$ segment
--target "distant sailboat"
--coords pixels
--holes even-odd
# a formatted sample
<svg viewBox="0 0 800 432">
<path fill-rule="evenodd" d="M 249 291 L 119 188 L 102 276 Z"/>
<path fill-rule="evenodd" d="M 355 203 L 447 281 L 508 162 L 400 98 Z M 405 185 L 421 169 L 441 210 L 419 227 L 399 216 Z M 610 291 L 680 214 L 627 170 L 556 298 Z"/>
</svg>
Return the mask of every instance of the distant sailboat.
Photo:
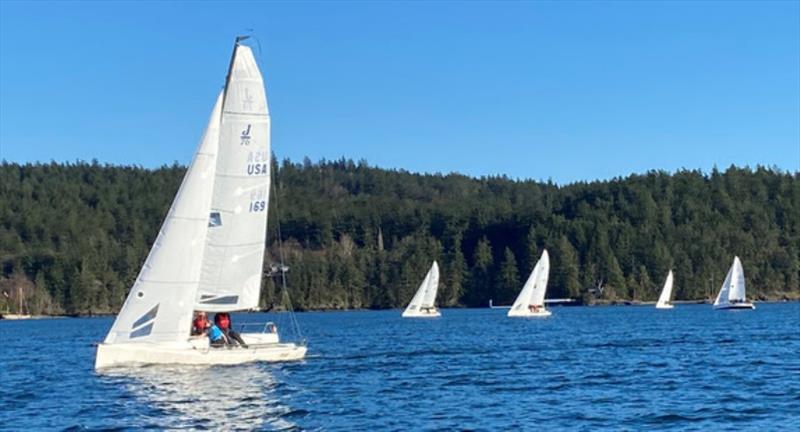
<svg viewBox="0 0 800 432">
<path fill-rule="evenodd" d="M 548 317 L 552 313 L 545 309 L 544 301 L 549 274 L 549 257 L 548 252 L 544 250 L 539 260 L 535 266 L 524 286 L 508 313 L 508 317 Z"/>
<path fill-rule="evenodd" d="M 729 270 L 718 295 L 713 305 L 714 309 L 755 309 L 754 305 L 747 301 L 745 293 L 745 279 L 742 265 L 738 256 L 736 256 L 730 269 Z"/>
<path fill-rule="evenodd" d="M 673 285 L 673 272 L 670 270 L 668 274 L 660 296 L 657 302 L 656 307 L 658 309 L 672 309 L 673 305 L 671 302 L 671 297 Z"/>
<path fill-rule="evenodd" d="M 439 266 L 435 260 L 418 289 L 407 307 L 403 312 L 402 317 L 407 318 L 428 318 L 441 316 L 441 314 L 435 306 L 435 302 L 439 283 Z"/>
<path fill-rule="evenodd" d="M 0 318 L 8 320 L 23 320 L 33 318 L 29 313 L 25 313 L 24 300 L 24 295 L 21 287 L 17 287 L 17 301 L 18 299 L 17 313 L 11 313 L 7 311 L 0 316 Z M 8 298 L 8 294 L 4 292 L 5 297 Z"/>
<path fill-rule="evenodd" d="M 210 348 L 208 337 L 190 337 L 193 311 L 227 312 L 253 309 L 258 306 L 263 263 L 270 178 L 270 121 L 262 76 L 250 48 L 239 43 L 243 39 L 237 37 L 224 89 L 218 97 L 202 139 L 149 254 L 125 302 L 104 342 L 98 345 L 95 364 L 96 369 L 135 363 L 166 364 L 234 364 L 257 361 L 281 361 L 302 359 L 307 351 L 305 346 L 292 343 L 280 343 L 276 327 L 265 325 L 263 333 L 245 333 L 241 335 L 249 348 L 221 349 Z"/>
</svg>

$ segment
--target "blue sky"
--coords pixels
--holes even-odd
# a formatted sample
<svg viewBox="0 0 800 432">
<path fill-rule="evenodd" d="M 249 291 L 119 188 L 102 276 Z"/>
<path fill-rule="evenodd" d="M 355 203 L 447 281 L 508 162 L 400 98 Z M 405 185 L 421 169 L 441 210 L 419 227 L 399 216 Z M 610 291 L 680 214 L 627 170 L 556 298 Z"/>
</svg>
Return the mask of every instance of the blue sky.
<svg viewBox="0 0 800 432">
<path fill-rule="evenodd" d="M 0 157 L 14 162 L 87 160 L 152 167 L 190 160 L 217 93 L 223 83 L 234 35 L 253 29 L 258 38 L 273 123 L 273 151 L 281 158 L 366 159 L 370 164 L 419 172 L 458 172 L 474 176 L 504 174 L 514 178 L 551 179 L 559 183 L 608 178 L 655 169 L 673 170 L 762 164 L 800 171 L 800 2 L 440 2 L 143 3 L 0 2 L 0 7 Z"/>
</svg>

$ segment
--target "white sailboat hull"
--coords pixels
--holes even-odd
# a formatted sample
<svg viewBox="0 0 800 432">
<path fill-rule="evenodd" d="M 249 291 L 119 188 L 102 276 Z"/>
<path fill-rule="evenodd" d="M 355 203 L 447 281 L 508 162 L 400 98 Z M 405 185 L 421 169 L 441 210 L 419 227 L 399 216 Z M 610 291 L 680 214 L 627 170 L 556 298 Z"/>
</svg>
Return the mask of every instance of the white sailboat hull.
<svg viewBox="0 0 800 432">
<path fill-rule="evenodd" d="M 673 309 L 674 307 L 674 305 L 670 304 L 657 304 L 656 307 L 658 309 Z"/>
<path fill-rule="evenodd" d="M 739 309 L 743 309 L 750 310 L 755 309 L 755 305 L 749 302 L 740 302 L 742 303 L 737 303 L 721 304 L 713 306 L 715 310 L 722 310 L 729 309 L 727 310 Z"/>
<path fill-rule="evenodd" d="M 551 312 L 543 308 L 535 312 L 525 309 L 519 311 L 513 310 L 509 311 L 508 317 L 525 318 L 544 318 L 549 317 L 553 314 Z"/>
<path fill-rule="evenodd" d="M 23 314 L 3 314 L 1 319 L 12 320 L 22 320 L 31 319 L 32 317 L 31 315 Z"/>
<path fill-rule="evenodd" d="M 405 311 L 402 315 L 403 318 L 434 318 L 441 317 L 441 314 L 437 308 L 432 311 L 427 312 L 417 311 Z"/>
<path fill-rule="evenodd" d="M 306 354 L 308 347 L 292 343 L 279 343 L 276 334 L 242 334 L 242 338 L 249 344 L 248 348 L 235 347 L 229 348 L 211 348 L 206 337 L 194 339 L 182 344 L 129 343 L 119 344 L 110 344 L 104 343 L 98 344 L 95 365 L 96 370 L 118 366 L 150 364 L 220 365 L 230 365 L 257 362 L 278 362 L 302 360 Z"/>
</svg>

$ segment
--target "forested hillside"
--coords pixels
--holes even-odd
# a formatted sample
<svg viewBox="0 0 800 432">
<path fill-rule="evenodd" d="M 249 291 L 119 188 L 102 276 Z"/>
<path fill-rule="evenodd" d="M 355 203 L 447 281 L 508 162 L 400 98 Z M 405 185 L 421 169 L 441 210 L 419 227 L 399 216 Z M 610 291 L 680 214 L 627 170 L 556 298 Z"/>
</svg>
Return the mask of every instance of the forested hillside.
<svg viewBox="0 0 800 432">
<path fill-rule="evenodd" d="M 603 300 L 626 299 L 654 300 L 670 267 L 675 271 L 675 290 L 677 299 L 697 299 L 715 295 L 735 254 L 742 258 L 750 297 L 800 296 L 800 180 L 797 173 L 731 167 L 724 172 L 681 171 L 674 174 L 655 172 L 611 180 L 562 186 L 497 177 L 476 179 L 458 175 L 423 175 L 377 168 L 347 160 L 331 162 L 274 165 L 276 184 L 270 208 L 267 266 L 278 261 L 277 221 L 279 215 L 290 295 L 296 308 L 397 308 L 409 300 L 434 258 L 443 270 L 438 302 L 445 306 L 485 306 L 490 298 L 497 304 L 511 303 L 544 247 L 551 253 L 551 270 L 548 297 L 589 298 L 588 289 L 603 281 Z M 89 163 L 22 165 L 4 162 L 0 168 L 0 292 L 0 311 L 15 300 L 19 287 L 34 313 L 103 313 L 118 310 L 138 272 L 183 175 L 185 168 L 177 165 L 154 170 Z M 264 305 L 269 308 L 279 299 L 272 278 L 265 276 Z"/>
</svg>

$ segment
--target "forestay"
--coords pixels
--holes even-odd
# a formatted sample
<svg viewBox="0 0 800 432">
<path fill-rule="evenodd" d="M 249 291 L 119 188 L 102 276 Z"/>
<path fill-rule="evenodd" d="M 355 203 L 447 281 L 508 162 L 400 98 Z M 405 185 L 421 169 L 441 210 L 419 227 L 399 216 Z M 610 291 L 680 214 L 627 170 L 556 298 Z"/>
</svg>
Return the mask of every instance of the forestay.
<svg viewBox="0 0 800 432">
<path fill-rule="evenodd" d="M 657 302 L 657 306 L 663 306 L 668 304 L 671 298 L 671 294 L 673 285 L 673 272 L 670 270 L 668 274 L 660 296 Z"/>
<path fill-rule="evenodd" d="M 513 311 L 526 310 L 530 305 L 539 306 L 543 306 L 546 292 L 546 288 L 549 276 L 549 254 L 545 249 L 541 256 L 511 308 L 509 312 Z"/>
<path fill-rule="evenodd" d="M 210 213 L 207 218 L 209 228 L 205 247 L 199 288 L 197 294 L 195 309 L 209 311 L 227 311 L 251 309 L 258 306 L 263 263 L 270 183 L 270 122 L 263 80 L 251 49 L 237 43 L 235 48 L 226 83 L 220 130 L 220 150 L 216 170 Z"/>
<path fill-rule="evenodd" d="M 211 200 L 210 191 L 213 185 L 218 147 L 219 127 L 223 94 L 219 94 L 203 137 L 147 258 L 124 304 L 105 340 L 109 344 L 132 342 L 174 342 L 185 341 L 192 317 L 192 307 L 199 280 L 203 245 L 208 229 L 208 211 Z"/>
</svg>

